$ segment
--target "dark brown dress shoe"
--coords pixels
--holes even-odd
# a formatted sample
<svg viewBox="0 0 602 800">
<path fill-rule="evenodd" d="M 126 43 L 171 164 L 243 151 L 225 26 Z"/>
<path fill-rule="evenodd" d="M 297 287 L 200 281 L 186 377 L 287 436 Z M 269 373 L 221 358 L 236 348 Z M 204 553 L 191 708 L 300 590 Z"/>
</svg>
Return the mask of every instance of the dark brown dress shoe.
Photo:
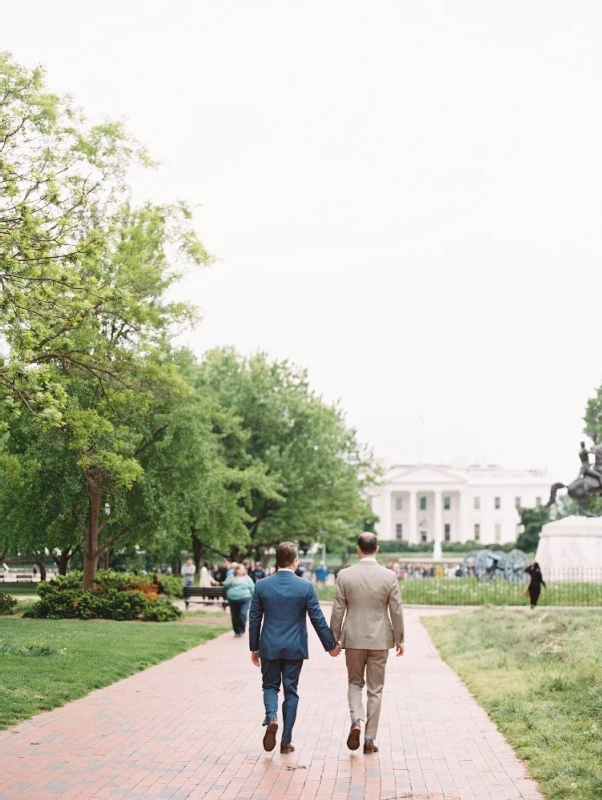
<svg viewBox="0 0 602 800">
<path fill-rule="evenodd" d="M 377 753 L 379 749 L 378 748 L 374 743 L 366 742 L 365 741 L 363 750 L 364 754 L 368 754 Z"/>
<path fill-rule="evenodd" d="M 280 749 L 280 753 L 283 754 L 287 754 L 291 753 L 295 751 L 295 749 L 293 745 L 289 743 L 281 743 Z"/>
<path fill-rule="evenodd" d="M 353 723 L 351 726 L 347 741 L 347 748 L 353 751 L 358 750 L 360 745 L 361 727 L 360 723 Z"/>
<path fill-rule="evenodd" d="M 276 719 L 271 719 L 266 727 L 266 731 L 263 738 L 263 746 L 265 750 L 269 752 L 275 749 L 276 743 L 276 735 L 278 728 L 278 724 Z"/>
</svg>

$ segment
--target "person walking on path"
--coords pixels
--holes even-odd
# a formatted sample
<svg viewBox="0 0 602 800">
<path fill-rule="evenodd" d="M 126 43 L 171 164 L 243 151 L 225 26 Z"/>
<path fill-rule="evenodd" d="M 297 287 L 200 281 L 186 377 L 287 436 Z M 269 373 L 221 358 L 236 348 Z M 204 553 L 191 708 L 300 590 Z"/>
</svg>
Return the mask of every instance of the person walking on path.
<svg viewBox="0 0 602 800">
<path fill-rule="evenodd" d="M 326 581 L 329 576 L 329 570 L 324 561 L 321 561 L 314 571 L 314 573 L 316 580 L 322 587 L 325 586 Z"/>
<path fill-rule="evenodd" d="M 331 619 L 331 632 L 345 653 L 348 676 L 348 696 L 351 720 L 351 726 L 347 741 L 350 750 L 359 749 L 362 722 L 366 722 L 363 754 L 379 752 L 375 742 L 378 728 L 388 652 L 395 645 L 397 657 L 404 654 L 404 624 L 399 585 L 395 573 L 377 563 L 376 558 L 379 549 L 376 535 L 363 532 L 358 539 L 359 563 L 340 572 L 337 579 Z M 367 684 L 367 716 L 364 712 L 362 691 Z"/>
<path fill-rule="evenodd" d="M 276 548 L 277 573 L 255 583 L 255 593 L 252 600 L 249 622 L 249 640 L 252 663 L 261 668 L 263 695 L 265 709 L 263 747 L 268 752 L 275 748 L 278 725 L 278 693 L 282 682 L 284 697 L 282 708 L 283 726 L 280 752 L 284 754 L 293 752 L 292 737 L 299 699 L 297 689 L 303 662 L 308 656 L 307 615 L 309 617 L 324 648 L 333 657 L 339 656 L 340 649 L 328 626 L 321 610 L 313 583 L 296 576 L 295 571 L 298 565 L 298 552 L 294 543 L 284 542 Z"/>
<path fill-rule="evenodd" d="M 186 587 L 192 587 L 194 582 L 194 577 L 196 570 L 196 568 L 191 558 L 189 558 L 181 568 L 181 573 L 183 580 L 183 585 Z"/>
<path fill-rule="evenodd" d="M 531 577 L 527 588 L 525 591 L 525 595 L 529 596 L 530 600 L 531 609 L 536 608 L 541 591 L 541 587 L 547 588 L 538 562 L 533 562 L 529 567 L 525 568 L 525 572 Z"/>
<path fill-rule="evenodd" d="M 235 572 L 231 577 L 227 579 L 224 585 L 226 589 L 226 596 L 230 606 L 233 630 L 236 638 L 244 636 L 246 629 L 247 616 L 252 597 L 256 586 L 247 574 L 245 566 L 239 563 L 236 568 Z"/>
</svg>

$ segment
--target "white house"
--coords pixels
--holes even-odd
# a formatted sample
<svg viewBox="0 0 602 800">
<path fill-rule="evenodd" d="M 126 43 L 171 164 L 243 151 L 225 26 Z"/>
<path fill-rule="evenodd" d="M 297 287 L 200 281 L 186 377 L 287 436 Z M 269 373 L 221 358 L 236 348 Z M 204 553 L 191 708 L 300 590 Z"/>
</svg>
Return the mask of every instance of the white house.
<svg viewBox="0 0 602 800">
<path fill-rule="evenodd" d="M 517 509 L 545 504 L 549 496 L 551 481 L 546 471 L 539 469 L 506 469 L 493 465 L 475 465 L 459 458 L 448 465 L 423 464 L 419 465 L 396 465 L 386 467 L 384 484 L 372 496 L 372 509 L 380 518 L 375 530 L 382 540 L 404 540 L 413 544 L 445 541 L 460 542 L 475 540 L 486 544 L 507 543 L 515 540 L 519 532 L 520 521 Z"/>
</svg>

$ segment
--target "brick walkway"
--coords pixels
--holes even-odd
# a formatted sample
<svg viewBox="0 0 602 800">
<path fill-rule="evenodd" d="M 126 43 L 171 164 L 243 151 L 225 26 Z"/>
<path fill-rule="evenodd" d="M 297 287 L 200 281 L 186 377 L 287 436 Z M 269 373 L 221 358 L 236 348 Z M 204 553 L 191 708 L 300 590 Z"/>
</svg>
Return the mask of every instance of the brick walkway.
<svg viewBox="0 0 602 800">
<path fill-rule="evenodd" d="M 381 800 L 402 798 L 448 800 L 508 800 L 541 798 L 536 786 L 499 732 L 454 674 L 439 658 L 419 620 L 419 614 L 442 612 L 406 609 L 408 653 L 403 659 L 390 658 L 379 735 L 380 754 L 369 757 L 345 749 L 348 726 L 344 659 L 327 657 L 312 634 L 310 661 L 305 664 L 300 683 L 301 704 L 294 739 L 297 750 L 293 755 L 267 754 L 262 751 L 260 672 L 249 663 L 246 640 L 236 640 L 229 634 L 55 711 L 45 713 L 0 734 L 0 800 L 67 798 L 156 798 L 224 800 Z"/>
</svg>

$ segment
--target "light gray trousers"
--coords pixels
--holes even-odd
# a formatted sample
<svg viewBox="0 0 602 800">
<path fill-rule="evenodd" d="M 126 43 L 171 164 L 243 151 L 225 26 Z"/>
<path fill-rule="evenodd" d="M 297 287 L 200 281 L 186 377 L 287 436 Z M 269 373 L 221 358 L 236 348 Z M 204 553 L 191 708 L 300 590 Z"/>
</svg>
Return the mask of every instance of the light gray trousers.
<svg viewBox="0 0 602 800">
<path fill-rule="evenodd" d="M 365 739 L 376 739 L 381 709 L 382 695 L 384 687 L 386 664 L 389 650 L 375 650 L 346 648 L 345 654 L 348 676 L 348 696 L 351 720 L 360 720 L 366 722 L 365 731 Z M 367 715 L 364 711 L 363 700 L 363 689 L 365 684 L 367 688 Z"/>
</svg>

